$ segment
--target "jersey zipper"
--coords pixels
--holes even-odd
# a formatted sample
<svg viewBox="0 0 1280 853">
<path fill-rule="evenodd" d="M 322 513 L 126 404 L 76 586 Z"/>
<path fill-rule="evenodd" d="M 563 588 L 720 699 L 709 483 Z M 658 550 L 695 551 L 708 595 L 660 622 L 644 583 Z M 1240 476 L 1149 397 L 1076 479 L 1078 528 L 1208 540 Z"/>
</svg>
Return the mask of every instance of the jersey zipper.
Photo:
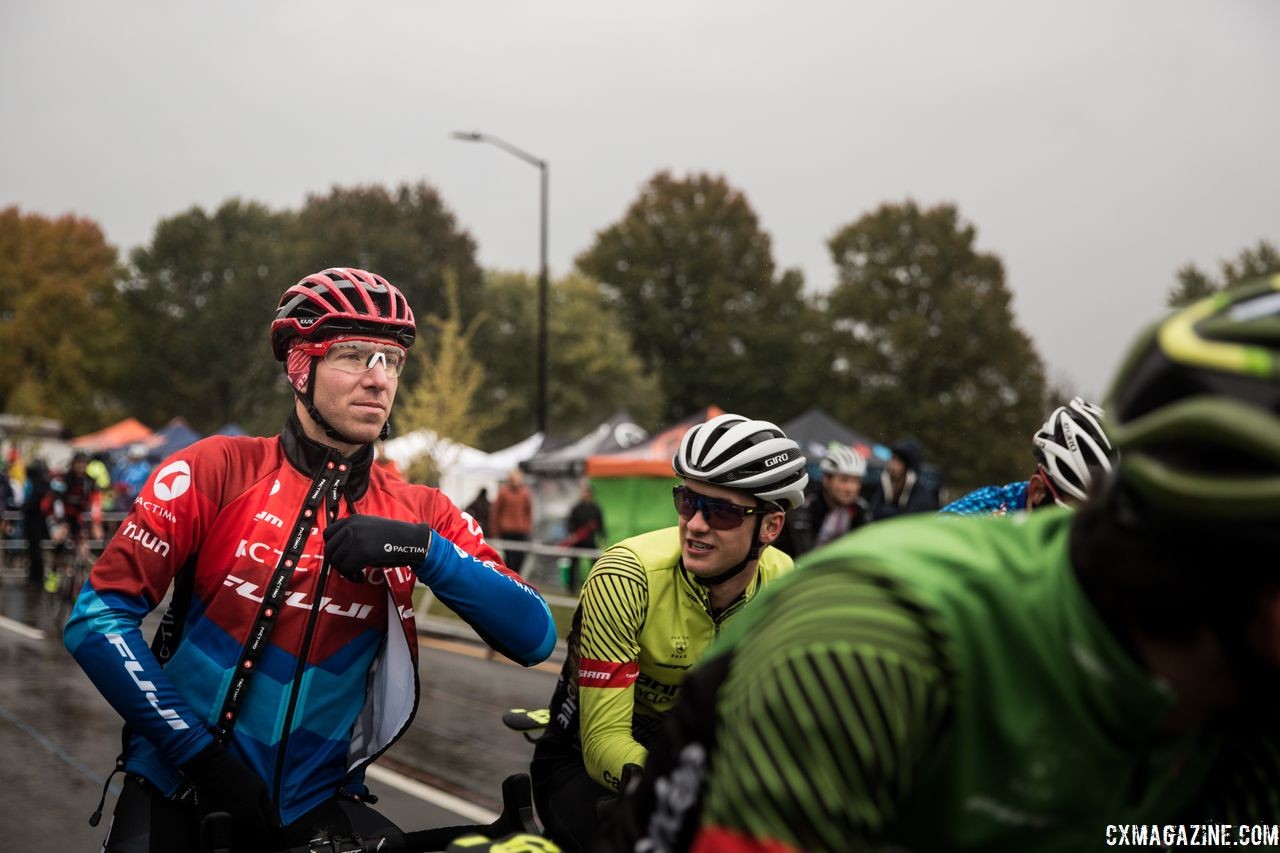
<svg viewBox="0 0 1280 853">
<path fill-rule="evenodd" d="M 313 594 L 313 601 L 299 651 L 277 755 L 273 784 L 273 800 L 280 811 L 285 763 L 296 706 L 300 695 L 302 678 L 305 672 L 309 652 L 322 607 L 324 590 L 331 567 L 329 561 L 322 556 L 320 569 Z M 348 465 L 339 462 L 335 454 L 331 452 L 326 459 L 325 468 L 333 473 L 333 480 L 328 491 L 325 514 L 329 523 L 336 520 Z M 354 508 L 348 499 L 349 508 L 354 512 Z M 337 471 L 333 472 L 336 464 Z"/>
<path fill-rule="evenodd" d="M 330 567 L 328 561 L 324 560 L 313 596 L 313 602 L 299 652 L 297 664 L 292 682 L 276 764 L 273 787 L 273 800 L 280 809 L 285 760 L 295 711 L 301 688 L 301 683 L 305 670 L 307 657 L 320 612 L 324 589 Z"/>
</svg>

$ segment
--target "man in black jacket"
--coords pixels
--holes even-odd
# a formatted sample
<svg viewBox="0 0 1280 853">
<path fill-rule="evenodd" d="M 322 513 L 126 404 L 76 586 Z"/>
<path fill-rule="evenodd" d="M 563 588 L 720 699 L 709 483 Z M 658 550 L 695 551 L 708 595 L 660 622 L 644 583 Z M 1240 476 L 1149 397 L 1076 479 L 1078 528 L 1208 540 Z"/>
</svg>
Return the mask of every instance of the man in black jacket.
<svg viewBox="0 0 1280 853">
<path fill-rule="evenodd" d="M 891 457 L 881 475 L 879 487 L 869 499 L 872 520 L 879 520 L 918 512 L 935 511 L 940 507 L 937 496 L 920 478 L 922 452 L 917 440 L 909 438 L 900 441 L 891 448 Z"/>
<path fill-rule="evenodd" d="M 572 507 L 567 520 L 567 537 L 563 544 L 578 548 L 594 548 L 598 547 L 603 528 L 603 517 L 599 506 L 595 501 L 592 488 L 589 483 L 583 483 L 579 501 Z M 579 569 L 581 562 L 585 561 L 588 569 L 593 561 L 588 559 L 574 558 L 569 562 L 566 580 L 566 585 L 571 592 L 576 592 L 580 586 Z"/>
<path fill-rule="evenodd" d="M 49 538 L 49 532 L 42 504 L 49 487 L 48 469 L 42 460 L 33 460 L 27 468 L 27 481 L 21 506 L 28 553 L 28 582 L 35 587 L 42 583 L 44 574 L 42 543 Z"/>
</svg>

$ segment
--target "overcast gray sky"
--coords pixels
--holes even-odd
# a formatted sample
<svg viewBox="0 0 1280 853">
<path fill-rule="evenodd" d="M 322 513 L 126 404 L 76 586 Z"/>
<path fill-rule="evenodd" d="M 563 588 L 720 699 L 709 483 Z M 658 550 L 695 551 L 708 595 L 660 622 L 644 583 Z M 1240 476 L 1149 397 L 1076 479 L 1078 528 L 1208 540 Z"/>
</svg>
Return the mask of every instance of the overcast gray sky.
<svg viewBox="0 0 1280 853">
<path fill-rule="evenodd" d="M 826 289 L 835 275 L 824 243 L 837 228 L 885 201 L 954 202 L 978 230 L 980 247 L 1004 258 L 1018 323 L 1033 337 L 1053 377 L 1098 396 L 1134 330 L 1161 311 L 1176 268 L 1190 260 L 1207 267 L 1262 238 L 1280 242 L 1280 4 L 1271 0 L 1076 0 L 1072 2 L 560 2 L 249 0 L 134 2 L 4 0 L 0 15 L 0 204 L 51 215 L 73 212 L 95 219 L 122 250 L 149 242 L 156 221 L 198 204 L 210 209 L 235 196 L 290 208 L 333 185 L 426 180 L 435 185 L 479 246 L 481 264 L 532 271 L 537 265 L 537 172 L 495 148 L 451 141 L 450 131 L 479 128 L 551 161 L 551 274 L 562 275 L 598 231 L 617 219 L 655 170 L 713 170 L 744 191 L 772 236 L 778 265 L 801 267 L 810 289 Z"/>
</svg>

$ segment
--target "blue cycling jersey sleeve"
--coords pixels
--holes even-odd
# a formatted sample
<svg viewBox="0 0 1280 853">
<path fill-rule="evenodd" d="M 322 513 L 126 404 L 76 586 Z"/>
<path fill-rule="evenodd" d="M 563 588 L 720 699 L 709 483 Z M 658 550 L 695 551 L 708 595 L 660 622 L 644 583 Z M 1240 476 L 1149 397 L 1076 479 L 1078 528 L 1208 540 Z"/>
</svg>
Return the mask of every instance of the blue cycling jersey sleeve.
<svg viewBox="0 0 1280 853">
<path fill-rule="evenodd" d="M 154 656 L 140 629 L 140 623 L 150 609 L 145 598 L 129 596 L 114 592 L 99 593 L 86 583 L 64 632 L 64 644 L 103 695 L 128 724 L 161 750 L 175 766 L 180 766 L 212 743 L 213 737 L 195 712 L 179 693 Z"/>
<path fill-rule="evenodd" d="M 556 643 L 556 630 L 547 603 L 535 589 L 491 562 L 481 561 L 438 533 L 433 533 L 427 557 L 415 574 L 447 605 L 472 626 L 490 645 L 510 658 L 527 667 L 547 659 Z"/>
<path fill-rule="evenodd" d="M 1001 486 L 986 486 L 973 491 L 943 507 L 939 512 L 961 515 L 1001 515 L 1026 509 L 1028 485 L 1026 481 L 1020 481 Z"/>
</svg>

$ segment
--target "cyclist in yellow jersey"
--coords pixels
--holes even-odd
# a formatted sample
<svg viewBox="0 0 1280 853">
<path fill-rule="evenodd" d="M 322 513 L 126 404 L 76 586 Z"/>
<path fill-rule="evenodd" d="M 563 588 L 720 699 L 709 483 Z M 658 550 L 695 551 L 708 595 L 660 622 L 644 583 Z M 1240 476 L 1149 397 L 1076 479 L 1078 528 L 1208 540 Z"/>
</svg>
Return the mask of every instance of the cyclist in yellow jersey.
<svg viewBox="0 0 1280 853">
<path fill-rule="evenodd" d="M 597 822 L 597 802 L 615 793 L 625 764 L 644 765 L 647 743 L 677 699 L 684 676 L 723 627 L 738 614 L 765 584 L 792 567 L 791 558 L 771 546 L 783 527 L 784 511 L 802 503 L 807 482 L 806 460 L 798 445 L 773 424 L 727 413 L 687 431 L 671 464 L 684 483 L 673 490 L 678 525 L 630 538 L 605 550 L 586 579 L 568 642 L 569 651 L 551 703 L 551 720 L 535 751 L 531 769 L 536 807 L 549 836 L 569 851 L 585 848 Z"/>
</svg>

